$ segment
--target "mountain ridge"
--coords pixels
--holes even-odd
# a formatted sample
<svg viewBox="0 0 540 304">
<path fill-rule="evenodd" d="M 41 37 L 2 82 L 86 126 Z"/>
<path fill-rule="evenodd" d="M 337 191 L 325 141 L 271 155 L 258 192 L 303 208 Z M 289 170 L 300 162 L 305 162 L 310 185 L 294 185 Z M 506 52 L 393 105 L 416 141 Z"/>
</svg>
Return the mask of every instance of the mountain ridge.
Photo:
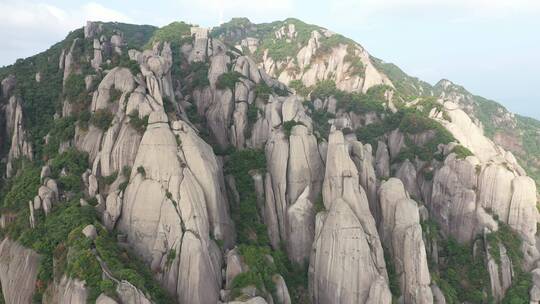
<svg viewBox="0 0 540 304">
<path fill-rule="evenodd" d="M 237 19 L 211 30 L 177 21 L 161 28 L 114 23 L 89 22 L 47 51 L 0 69 L 2 82 L 0 139 L 2 162 L 0 185 L 1 235 L 0 256 L 21 257 L 0 260 L 0 281 L 4 298 L 10 303 L 42 302 L 101 303 L 297 303 L 486 303 L 539 302 L 538 189 L 514 156 L 522 146 L 530 150 L 537 143 L 534 136 L 523 136 L 529 146 L 508 144 L 499 129 L 511 124 L 513 131 L 534 134 L 536 126 L 446 80 L 432 86 L 369 54 L 362 46 L 345 37 L 295 19 L 257 25 L 246 19 Z M 24 276 L 11 271 L 27 259 Z M 512 146 L 514 154 L 496 141 Z"/>
</svg>

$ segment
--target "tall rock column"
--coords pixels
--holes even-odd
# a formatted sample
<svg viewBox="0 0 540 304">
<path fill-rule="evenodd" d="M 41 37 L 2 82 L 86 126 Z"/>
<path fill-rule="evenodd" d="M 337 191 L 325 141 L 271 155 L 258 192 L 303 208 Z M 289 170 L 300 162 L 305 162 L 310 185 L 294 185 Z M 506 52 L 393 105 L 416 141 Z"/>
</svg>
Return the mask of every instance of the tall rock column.
<svg viewBox="0 0 540 304">
<path fill-rule="evenodd" d="M 430 286 L 431 279 L 428 267 L 425 246 L 423 240 L 417 203 L 410 199 L 404 188 L 403 184 L 399 179 L 391 178 L 382 184 L 379 190 L 379 197 L 382 214 L 382 218 L 380 226 L 380 232 L 382 240 L 389 251 L 396 267 L 396 272 L 399 277 L 401 290 L 403 297 L 403 303 L 410 304 L 433 303 L 433 297 Z"/>
<path fill-rule="evenodd" d="M 310 261 L 309 274 L 309 288 L 313 304 L 340 303 L 391 303 L 391 295 L 388 287 L 386 269 L 382 247 L 376 229 L 374 220 L 370 212 L 366 195 L 359 183 L 358 172 L 348 153 L 348 148 L 341 131 L 334 131 L 330 134 L 326 165 L 326 171 L 323 187 L 324 203 L 328 211 L 318 213 L 316 220 L 316 232 Z"/>
</svg>

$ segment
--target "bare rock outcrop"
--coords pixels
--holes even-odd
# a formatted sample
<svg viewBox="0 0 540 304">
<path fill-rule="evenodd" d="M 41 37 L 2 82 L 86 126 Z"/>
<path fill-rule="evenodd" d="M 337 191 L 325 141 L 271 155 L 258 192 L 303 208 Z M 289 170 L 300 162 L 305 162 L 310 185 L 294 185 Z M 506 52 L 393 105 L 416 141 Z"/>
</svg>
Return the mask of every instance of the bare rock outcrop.
<svg viewBox="0 0 540 304">
<path fill-rule="evenodd" d="M 2 288 L 2 293 L 6 303 L 31 303 L 35 288 L 39 264 L 39 255 L 32 250 L 25 248 L 19 244 L 6 238 L 0 244 L 0 281 Z"/>
<path fill-rule="evenodd" d="M 164 287 L 182 303 L 214 303 L 218 300 L 221 281 L 221 260 L 218 247 L 210 238 L 213 224 L 213 231 L 224 233 L 224 237 L 231 237 L 234 233 L 223 230 L 222 224 L 229 221 L 218 216 L 228 216 L 228 212 L 219 213 L 220 208 L 226 208 L 218 192 L 208 192 L 201 183 L 212 186 L 212 191 L 221 191 L 220 182 L 214 179 L 218 172 L 205 151 L 211 148 L 200 144 L 193 131 L 186 125 L 173 124 L 175 133 L 179 136 L 182 147 L 178 145 L 175 135 L 168 125 L 166 115 L 162 112 L 152 112 L 149 119 L 149 125 L 141 141 L 132 172 L 130 183 L 125 192 L 122 207 L 122 214 L 117 227 L 126 234 L 130 243 L 159 276 Z M 172 261 L 166 261 L 173 250 L 176 254 Z"/>
<path fill-rule="evenodd" d="M 313 303 L 376 303 L 391 303 L 391 297 L 387 282 L 387 278 L 382 247 L 376 229 L 374 220 L 370 212 L 368 200 L 364 191 L 359 184 L 358 172 L 354 163 L 349 156 L 347 144 L 341 131 L 333 131 L 330 135 L 323 192 L 324 203 L 328 211 L 317 214 L 315 239 L 311 256 L 309 272 L 309 279 L 310 291 Z"/>
<path fill-rule="evenodd" d="M 382 184 L 379 190 L 379 197 L 382 213 L 382 220 L 379 229 L 383 244 L 387 247 L 393 260 L 400 283 L 404 303 L 433 303 L 433 297 L 430 285 L 431 281 L 427 260 L 425 247 L 423 239 L 417 203 L 409 198 L 402 182 L 399 179 L 391 178 Z"/>
<path fill-rule="evenodd" d="M 85 286 L 85 282 L 77 279 L 70 278 L 65 275 L 58 281 L 49 287 L 46 294 L 43 299 L 43 303 L 58 304 L 82 304 L 87 303 L 88 292 Z"/>
</svg>

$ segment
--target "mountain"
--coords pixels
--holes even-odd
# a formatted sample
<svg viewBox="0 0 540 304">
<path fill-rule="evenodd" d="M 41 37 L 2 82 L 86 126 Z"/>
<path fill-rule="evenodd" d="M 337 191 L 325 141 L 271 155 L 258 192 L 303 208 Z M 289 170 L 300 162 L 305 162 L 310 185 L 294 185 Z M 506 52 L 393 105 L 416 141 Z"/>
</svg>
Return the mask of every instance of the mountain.
<svg viewBox="0 0 540 304">
<path fill-rule="evenodd" d="M 538 197 L 535 181 L 539 171 L 540 122 L 513 114 L 495 102 L 476 96 L 447 80 L 430 85 L 369 54 L 360 44 L 326 29 L 294 19 L 256 25 L 245 18 L 237 18 L 210 30 L 178 21 L 161 28 L 145 25 L 89 22 L 46 51 L 1 69 L 0 127 L 1 185 L 0 194 L 0 282 L 5 303 L 335 303 L 537 303 L 540 299 L 540 254 L 537 241 Z"/>
</svg>

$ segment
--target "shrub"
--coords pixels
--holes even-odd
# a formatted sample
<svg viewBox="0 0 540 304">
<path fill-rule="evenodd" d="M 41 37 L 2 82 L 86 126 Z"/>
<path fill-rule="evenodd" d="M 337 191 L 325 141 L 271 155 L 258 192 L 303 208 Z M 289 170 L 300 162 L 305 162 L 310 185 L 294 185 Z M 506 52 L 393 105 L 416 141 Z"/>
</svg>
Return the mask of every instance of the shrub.
<svg viewBox="0 0 540 304">
<path fill-rule="evenodd" d="M 349 73 L 352 75 L 357 75 L 361 77 L 365 77 L 365 67 L 360 57 L 355 55 L 355 48 L 351 45 L 350 44 L 347 48 L 347 54 L 344 58 L 344 62 L 350 62 Z"/>
<path fill-rule="evenodd" d="M 28 201 L 33 199 L 40 185 L 40 170 L 34 165 L 29 162 L 24 161 L 22 167 L 18 174 L 7 181 L 3 188 L 1 193 L 3 198 L 1 206 L 3 210 L 9 209 L 14 210 L 18 210 L 21 208 L 27 208 Z"/>
<path fill-rule="evenodd" d="M 167 255 L 167 259 L 166 264 L 169 268 L 172 264 L 172 263 L 176 257 L 176 251 L 175 249 L 170 249 Z"/>
<path fill-rule="evenodd" d="M 26 229 L 18 240 L 23 246 L 34 250 L 41 255 L 40 264 L 38 272 L 38 278 L 45 284 L 53 280 L 53 254 L 61 255 L 61 251 L 56 250 L 61 243 L 72 245 L 75 240 L 67 236 L 74 235 L 73 231 L 78 228 L 82 229 L 85 225 L 92 224 L 98 220 L 96 212 L 92 206 L 88 206 L 80 207 L 78 198 L 64 204 L 60 204 L 54 207 L 53 212 L 37 221 L 37 226 L 33 229 Z M 78 254 L 71 257 L 71 265 L 67 265 L 66 271 L 71 274 L 85 276 L 87 271 L 93 273 L 94 269 L 91 267 L 91 263 L 81 263 L 82 259 L 86 259 L 89 256 L 81 256 Z M 78 277 L 82 279 L 87 279 L 84 277 Z"/>
<path fill-rule="evenodd" d="M 105 131 L 109 128 L 111 124 L 113 119 L 113 115 L 109 110 L 105 109 L 100 109 L 102 110 L 97 110 L 92 116 L 90 120 L 93 125 L 100 129 Z"/>
<path fill-rule="evenodd" d="M 283 123 L 283 130 L 287 138 L 289 138 L 291 134 L 293 127 L 297 125 L 305 125 L 301 122 L 299 122 L 292 120 L 291 121 L 287 121 Z"/>
<path fill-rule="evenodd" d="M 469 156 L 472 156 L 473 154 L 470 150 L 465 147 L 461 145 L 457 145 L 452 149 L 452 153 L 455 153 L 457 158 L 460 159 L 464 159 Z"/>
<path fill-rule="evenodd" d="M 260 98 L 265 101 L 269 101 L 269 97 L 272 92 L 272 90 L 266 83 L 262 82 L 257 84 L 256 83 L 255 90 L 256 97 Z"/>
<path fill-rule="evenodd" d="M 64 94 L 70 103 L 77 103 L 83 101 L 86 93 L 86 87 L 83 75 L 75 74 L 70 74 L 67 78 L 65 82 L 64 89 Z"/>
<path fill-rule="evenodd" d="M 179 40 L 184 36 L 190 35 L 190 31 L 191 25 L 183 22 L 173 22 L 156 30 L 151 38 L 148 42 L 145 47 L 147 49 L 152 47 L 155 42 L 167 41 L 171 42 L 174 41 Z"/>
<path fill-rule="evenodd" d="M 123 176 L 129 180 L 131 172 L 131 167 L 127 165 L 125 165 L 122 169 L 121 174 L 122 172 L 122 176 Z"/>
<path fill-rule="evenodd" d="M 307 97 L 308 96 L 310 92 L 310 88 L 307 88 L 303 83 L 301 80 L 293 80 L 289 82 L 289 87 L 295 90 L 297 95 L 299 95 L 303 97 Z"/>
<path fill-rule="evenodd" d="M 115 172 L 108 176 L 101 176 L 100 179 L 101 182 L 107 185 L 111 185 L 117 178 L 119 173 Z"/>
<path fill-rule="evenodd" d="M 192 76 L 191 84 L 192 88 L 202 88 L 208 85 L 209 85 L 208 74 L 208 70 L 209 68 L 207 63 L 201 62 L 196 62 L 191 64 L 190 69 Z"/>
<path fill-rule="evenodd" d="M 234 91 L 236 83 L 240 81 L 240 77 L 241 78 L 245 77 L 240 73 L 236 71 L 231 71 L 233 72 L 227 72 L 220 75 L 217 80 L 216 85 L 217 88 L 223 90 L 228 88 L 232 91 Z"/>
<path fill-rule="evenodd" d="M 111 88 L 109 91 L 109 102 L 114 102 L 119 101 L 120 98 L 123 93 L 123 92 L 115 88 Z"/>
<path fill-rule="evenodd" d="M 153 278 L 153 275 L 147 265 L 143 263 L 140 259 L 127 249 L 119 247 L 114 238 L 104 229 L 100 229 L 97 237 L 94 243 L 97 252 L 107 265 L 115 277 L 122 280 L 123 279 L 128 281 L 146 294 L 149 294 L 153 303 L 161 304 L 174 302 L 166 292 L 159 285 Z"/>
<path fill-rule="evenodd" d="M 88 164 L 88 154 L 85 152 L 81 152 L 73 148 L 70 148 L 52 160 L 51 165 L 51 171 L 53 177 L 58 177 L 61 170 L 65 168 L 68 174 L 71 174 L 77 176 L 81 176 L 87 168 Z"/>
<path fill-rule="evenodd" d="M 64 191 L 79 192 L 82 190 L 81 178 L 78 176 L 72 175 L 68 175 L 66 176 L 62 176 L 58 178 L 58 187 Z"/>
<path fill-rule="evenodd" d="M 141 73 L 140 67 L 137 61 L 131 60 L 127 54 L 122 54 L 120 57 L 120 58 L 118 66 L 128 68 L 134 76 Z"/>
<path fill-rule="evenodd" d="M 145 168 L 143 166 L 139 166 L 137 169 L 137 172 L 143 176 L 144 178 L 146 175 Z"/>
<path fill-rule="evenodd" d="M 225 167 L 226 174 L 231 174 L 235 179 L 238 193 L 240 194 L 240 204 L 237 206 L 232 206 L 233 210 L 231 213 L 237 227 L 239 243 L 250 244 L 261 244 L 265 245 L 269 243 L 266 227 L 259 218 L 259 213 L 257 209 L 256 197 L 254 191 L 254 185 L 253 180 L 249 173 L 252 170 L 264 171 L 266 167 L 266 159 L 264 151 L 247 149 L 246 150 L 234 151 L 229 157 Z"/>
<path fill-rule="evenodd" d="M 163 101 L 163 105 L 165 113 L 175 113 L 176 111 L 175 107 L 173 103 L 167 96 L 163 96 L 162 101 Z"/>
<path fill-rule="evenodd" d="M 142 118 L 143 119 L 139 118 L 139 114 L 138 110 L 134 110 L 128 115 L 129 119 L 129 124 L 130 122 L 131 127 L 141 134 L 143 134 L 144 133 L 146 129 L 148 124 L 148 120 L 149 116 L 147 115 Z"/>
<path fill-rule="evenodd" d="M 401 293 L 399 279 L 398 275 L 395 268 L 394 262 L 387 249 L 385 247 L 384 254 L 385 262 L 387 270 L 389 282 L 389 287 L 391 292 L 394 299 L 398 299 L 401 295 Z"/>
<path fill-rule="evenodd" d="M 87 131 L 88 127 L 91 117 L 91 113 L 87 110 L 85 110 L 80 113 L 78 117 L 79 118 L 78 122 L 78 126 L 82 129 Z"/>
<path fill-rule="evenodd" d="M 318 98 L 323 100 L 331 96 L 335 96 L 338 92 L 335 82 L 332 80 L 324 80 L 319 82 L 318 82 L 313 89 L 311 93 L 311 99 L 314 100 Z"/>
<path fill-rule="evenodd" d="M 326 208 L 324 204 L 322 194 L 320 194 L 315 203 L 314 207 L 315 213 L 317 213 L 321 212 L 326 211 Z"/>
</svg>

